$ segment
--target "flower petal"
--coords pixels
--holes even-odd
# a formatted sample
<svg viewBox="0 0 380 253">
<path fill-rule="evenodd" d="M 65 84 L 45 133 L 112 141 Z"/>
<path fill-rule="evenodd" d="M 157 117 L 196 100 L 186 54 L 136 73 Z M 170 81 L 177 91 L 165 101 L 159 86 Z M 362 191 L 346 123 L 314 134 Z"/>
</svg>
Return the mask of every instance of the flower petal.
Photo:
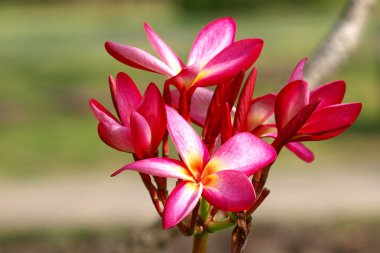
<svg viewBox="0 0 380 253">
<path fill-rule="evenodd" d="M 99 122 L 103 122 L 109 124 L 120 124 L 118 120 L 104 107 L 96 100 L 95 99 L 91 99 L 89 102 L 90 107 L 94 115 Z"/>
<path fill-rule="evenodd" d="M 272 138 L 276 138 L 277 136 L 277 129 L 275 124 L 263 124 L 254 129 L 251 133 L 261 138 L 266 137 Z"/>
<path fill-rule="evenodd" d="M 115 176 L 122 172 L 126 170 L 130 170 L 137 171 L 141 173 L 147 174 L 155 176 L 171 178 L 177 178 L 179 179 L 193 181 L 193 178 L 189 174 L 185 166 L 185 164 L 176 160 L 167 158 L 151 158 L 149 159 L 145 159 L 134 162 L 127 165 L 114 172 L 111 176 Z"/>
<path fill-rule="evenodd" d="M 301 159 L 306 162 L 312 162 L 314 159 L 315 158 L 313 152 L 300 142 L 291 142 L 287 144 L 286 143 L 286 147 L 297 156 Z"/>
<path fill-rule="evenodd" d="M 285 144 L 292 140 L 294 140 L 294 136 L 297 136 L 298 131 L 304 126 L 311 116 L 315 111 L 315 110 L 319 104 L 320 100 L 315 100 L 310 103 L 302 108 L 301 109 L 285 126 L 285 127 L 281 129 L 277 129 L 278 131 L 278 136 L 272 146 L 275 144 L 276 151 L 282 148 Z"/>
<path fill-rule="evenodd" d="M 197 133 L 195 131 L 173 108 L 166 106 L 167 120 L 167 126 L 169 133 L 178 152 L 192 174 L 194 178 L 198 178 L 201 174 L 205 165 L 209 159 L 209 154 L 207 149 Z"/>
<path fill-rule="evenodd" d="M 190 108 L 190 114 L 191 120 L 195 123 L 200 126 L 204 126 L 206 120 L 208 109 L 214 93 L 214 91 L 201 87 L 197 87 L 194 93 L 193 92 Z M 175 108 L 178 108 L 179 102 L 180 93 L 177 89 L 173 89 L 172 91 L 171 89 L 171 95 L 172 103 Z"/>
<path fill-rule="evenodd" d="M 276 151 L 268 144 L 254 135 L 244 132 L 246 133 L 239 133 L 231 138 L 221 146 L 211 158 L 205 168 L 203 176 L 206 176 L 217 171 L 228 170 L 236 170 L 244 173 L 249 176 L 273 162 L 276 157 Z"/>
<path fill-rule="evenodd" d="M 151 145 L 152 151 L 155 151 L 159 145 L 166 131 L 166 125 L 167 123 L 166 118 L 166 114 L 165 105 L 163 99 L 159 90 L 155 84 L 151 83 L 147 88 L 141 102 L 141 104 L 137 111 L 143 116 L 149 125 L 151 132 L 152 136 Z"/>
<path fill-rule="evenodd" d="M 308 86 L 307 82 L 301 80 L 297 80 L 287 84 L 282 90 L 281 90 L 277 96 L 275 103 L 275 114 L 276 124 L 278 129 L 282 129 L 299 111 L 309 103 L 309 95 Z"/>
<path fill-rule="evenodd" d="M 141 101 L 142 97 L 137 87 L 131 78 L 126 74 L 121 72 L 116 76 L 116 81 L 114 93 L 115 101 L 116 99 L 117 109 L 118 113 L 122 121 L 124 126 L 129 126 L 130 122 L 130 116 L 133 111 L 136 111 Z"/>
<path fill-rule="evenodd" d="M 185 218 L 189 215 L 196 205 L 200 198 L 202 191 L 202 184 L 195 183 L 191 182 L 182 182 L 177 185 L 169 196 L 167 200 L 166 204 L 164 208 L 163 219 L 162 223 L 164 229 L 170 228 L 176 225 Z"/>
<path fill-rule="evenodd" d="M 318 99 L 321 101 L 319 105 L 316 110 L 335 104 L 340 104 L 343 100 L 346 88 L 345 82 L 341 80 L 337 81 L 335 81 L 321 86 L 317 88 L 310 92 L 310 101 L 313 101 Z"/>
<path fill-rule="evenodd" d="M 292 82 L 296 80 L 303 80 L 304 70 L 304 66 L 306 63 L 308 59 L 306 58 L 304 58 L 297 64 L 290 77 L 288 83 Z"/>
<path fill-rule="evenodd" d="M 206 120 L 208 109 L 214 93 L 214 91 L 202 87 L 198 87 L 193 94 L 190 107 L 190 114 L 191 118 L 194 122 L 195 123 L 201 126 L 204 126 Z"/>
<path fill-rule="evenodd" d="M 134 112 L 131 114 L 130 123 L 131 131 L 133 138 L 135 150 L 135 155 L 136 153 L 137 157 L 142 158 L 147 157 L 144 155 L 152 155 L 153 150 L 151 150 L 151 145 L 152 135 L 150 127 L 148 123 L 142 115 L 141 116 L 138 112 Z"/>
<path fill-rule="evenodd" d="M 152 46 L 157 53 L 161 58 L 172 70 L 174 74 L 175 75 L 179 73 L 184 66 L 184 65 L 179 58 L 173 51 L 158 35 L 147 23 L 144 23 L 144 27 L 146 34 L 146 35 Z"/>
<path fill-rule="evenodd" d="M 331 138 L 336 136 L 344 131 L 355 122 L 360 113 L 362 107 L 361 103 L 347 103 L 345 104 L 333 105 L 322 109 L 313 113 L 305 125 L 301 128 L 297 134 L 300 136 L 293 139 L 297 140 L 321 140 Z M 305 137 L 301 136 L 305 135 Z"/>
<path fill-rule="evenodd" d="M 98 134 L 102 141 L 111 147 L 123 152 L 134 153 L 135 149 L 134 148 L 133 137 L 132 139 L 131 129 L 127 127 L 125 127 L 117 123 L 117 124 L 100 123 L 98 126 Z"/>
<path fill-rule="evenodd" d="M 249 110 L 247 119 L 248 131 L 252 131 L 258 127 L 260 125 L 261 125 L 273 115 L 276 96 L 276 94 L 272 93 L 257 98 L 252 101 L 252 102 Z"/>
<path fill-rule="evenodd" d="M 252 184 L 246 174 L 242 172 L 234 170 L 224 170 L 211 174 L 201 180 L 204 186 L 202 194 L 207 201 L 212 205 L 222 210 L 227 211 L 235 212 L 249 209 L 252 205 L 256 197 Z"/>
<path fill-rule="evenodd" d="M 120 117 L 117 107 L 118 109 L 116 98 L 116 82 L 113 76 L 111 75 L 110 74 L 108 80 L 109 82 L 109 86 L 112 99 L 113 104 L 119 117 L 120 119 Z"/>
<path fill-rule="evenodd" d="M 249 75 L 241 92 L 236 109 L 233 128 L 233 133 L 243 132 L 247 132 L 248 130 L 248 126 L 247 121 L 253 94 L 257 75 L 257 70 L 255 66 Z"/>
<path fill-rule="evenodd" d="M 132 67 L 140 69 L 158 73 L 163 74 L 170 77 L 176 73 L 164 63 L 152 55 L 138 48 L 130 46 L 112 42 L 107 41 L 105 44 L 106 51 L 117 60 L 123 63 Z"/>
<path fill-rule="evenodd" d="M 226 103 L 222 112 L 221 119 L 221 131 L 219 140 L 217 139 L 218 142 L 224 143 L 229 139 L 232 137 L 232 130 L 233 128 L 231 116 L 231 111 L 229 106 L 228 103 Z M 214 150 L 216 150 L 221 146 L 220 144 L 217 148 L 215 144 Z"/>
<path fill-rule="evenodd" d="M 239 72 L 247 70 L 257 59 L 262 49 L 263 45 L 263 41 L 260 39 L 246 39 L 235 42 L 223 50 L 207 63 L 203 69 L 200 72 L 196 79 L 194 80 L 193 85 L 204 86 L 221 83 L 229 80 L 236 76 Z"/>
<path fill-rule="evenodd" d="M 189 66 L 194 64 L 198 64 L 202 67 L 206 64 L 216 55 L 221 51 L 228 46 L 233 43 L 235 35 L 236 28 L 236 24 L 232 18 L 220 18 L 215 20 L 204 27 L 200 32 L 194 42 L 189 56 L 187 65 Z"/>
</svg>

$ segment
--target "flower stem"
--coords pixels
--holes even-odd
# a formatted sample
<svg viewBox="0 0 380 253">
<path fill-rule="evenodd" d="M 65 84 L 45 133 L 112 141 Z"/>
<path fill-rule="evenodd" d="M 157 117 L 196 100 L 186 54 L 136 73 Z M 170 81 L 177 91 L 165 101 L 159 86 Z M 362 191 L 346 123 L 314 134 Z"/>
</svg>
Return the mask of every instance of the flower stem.
<svg viewBox="0 0 380 253">
<path fill-rule="evenodd" d="M 206 253 L 207 251 L 208 233 L 209 232 L 202 232 L 204 233 L 194 235 L 193 244 L 193 249 L 192 253 Z"/>
</svg>

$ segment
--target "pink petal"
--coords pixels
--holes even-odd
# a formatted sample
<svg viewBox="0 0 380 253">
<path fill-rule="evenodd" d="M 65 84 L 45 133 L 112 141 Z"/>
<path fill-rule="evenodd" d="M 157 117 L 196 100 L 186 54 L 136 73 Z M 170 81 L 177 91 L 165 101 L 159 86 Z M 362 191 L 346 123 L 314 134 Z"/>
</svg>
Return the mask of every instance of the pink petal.
<svg viewBox="0 0 380 253">
<path fill-rule="evenodd" d="M 275 125 L 276 124 L 263 124 L 265 125 L 261 125 L 253 130 L 254 131 L 250 132 L 256 136 L 263 138 L 264 137 L 276 138 L 277 136 L 277 129 Z"/>
<path fill-rule="evenodd" d="M 201 180 L 204 185 L 203 192 L 202 194 L 209 203 L 217 208 L 227 211 L 235 212 L 249 209 L 252 205 L 256 197 L 252 184 L 247 176 L 243 172 L 232 170 L 224 170 L 211 174 Z"/>
<path fill-rule="evenodd" d="M 181 87 L 186 87 L 188 90 L 191 87 L 198 75 L 200 70 L 200 66 L 196 64 L 192 64 L 194 65 L 187 66 L 182 69 L 180 73 L 179 73 L 171 79 L 172 84 L 176 86 L 179 89 L 181 89 Z"/>
<path fill-rule="evenodd" d="M 190 115 L 192 120 L 197 124 L 201 126 L 204 126 L 206 120 L 208 109 L 214 93 L 215 92 L 206 88 L 198 87 L 197 87 L 192 97 L 190 108 Z"/>
<path fill-rule="evenodd" d="M 104 107 L 97 101 L 95 99 L 91 99 L 89 102 L 90 107 L 94 115 L 99 122 L 103 122 L 109 124 L 118 124 L 120 125 L 119 121 Z"/>
<path fill-rule="evenodd" d="M 319 105 L 316 110 L 335 104 L 338 104 L 342 102 L 345 93 L 346 87 L 345 82 L 341 80 L 337 81 L 335 81 L 321 86 L 313 90 L 310 94 L 310 101 L 316 100 L 318 99 L 321 101 Z"/>
<path fill-rule="evenodd" d="M 233 127 L 231 117 L 231 112 L 228 103 L 226 103 L 224 107 L 224 110 L 222 115 L 221 124 L 221 132 L 219 140 L 221 143 L 225 143 L 226 141 L 232 137 L 232 129 Z M 216 145 L 214 149 L 215 150 L 217 150 Z M 219 144 L 219 146 L 218 149 L 220 146 Z"/>
<path fill-rule="evenodd" d="M 306 162 L 311 162 L 315 159 L 314 155 L 311 150 L 306 147 L 306 146 L 299 142 L 291 142 L 287 144 L 286 143 L 286 147 L 297 156 L 301 159 Z"/>
<path fill-rule="evenodd" d="M 331 138 L 339 134 L 344 131 L 355 122 L 360 113 L 362 107 L 361 103 L 346 103 L 348 104 L 331 105 L 333 106 L 326 107 L 312 114 L 312 115 L 307 122 L 299 131 L 297 135 L 300 135 L 300 138 L 295 138 L 298 140 L 321 140 Z M 301 135 L 310 136 L 302 138 Z"/>
<path fill-rule="evenodd" d="M 225 111 L 225 107 L 221 104 L 220 104 L 216 107 L 214 112 L 208 115 L 207 121 L 203 130 L 202 134 L 205 143 L 213 143 L 213 142 L 221 132 L 221 127 L 223 123 L 223 118 Z"/>
<path fill-rule="evenodd" d="M 278 138 L 276 138 L 276 141 L 272 145 L 276 144 L 276 150 L 280 150 L 284 145 L 294 138 L 294 136 L 297 136 L 297 132 L 304 126 L 311 116 L 315 111 L 315 110 L 319 104 L 320 100 L 314 100 L 309 104 L 305 106 L 287 123 L 283 129 L 277 129 L 278 131 Z"/>
<path fill-rule="evenodd" d="M 235 114 L 233 129 L 233 133 L 241 132 L 245 132 L 248 131 L 248 125 L 247 123 L 248 115 L 254 90 L 256 79 L 257 73 L 257 69 L 253 68 L 244 85 L 239 98 Z"/>
<path fill-rule="evenodd" d="M 268 144 L 254 135 L 244 132 L 246 133 L 239 133 L 231 138 L 221 146 L 211 158 L 204 171 L 204 176 L 208 175 L 217 171 L 228 170 L 236 170 L 244 173 L 249 176 L 266 166 L 272 163 L 276 157 L 276 151 Z"/>
<path fill-rule="evenodd" d="M 306 82 L 302 80 L 297 80 L 288 84 L 281 90 L 277 96 L 275 104 L 275 115 L 277 127 L 281 129 L 304 107 L 308 104 L 309 100 L 309 95 L 308 86 Z"/>
<path fill-rule="evenodd" d="M 194 64 L 198 64 L 202 67 L 206 64 L 215 56 L 221 51 L 228 46 L 233 43 L 235 35 L 236 28 L 236 24 L 232 18 L 222 18 L 215 20 L 204 27 L 200 32 L 194 42 L 190 53 L 187 65 L 189 66 Z"/>
<path fill-rule="evenodd" d="M 171 89 L 170 92 L 171 103 L 174 108 L 178 109 L 179 103 L 180 93 L 178 89 Z"/>
<path fill-rule="evenodd" d="M 108 79 L 109 83 L 109 86 L 112 99 L 113 104 L 120 119 L 119 111 L 118 113 L 118 108 L 116 98 L 116 82 L 113 76 L 111 75 L 110 74 Z"/>
<path fill-rule="evenodd" d="M 165 105 L 163 99 L 159 90 L 155 84 L 150 83 L 146 90 L 140 106 L 137 111 L 143 116 L 149 125 L 152 135 L 151 146 L 152 144 L 152 151 L 155 151 L 160 143 L 166 131 L 166 125 L 167 123 L 166 118 L 166 114 Z"/>
<path fill-rule="evenodd" d="M 271 93 L 257 98 L 252 101 L 252 102 L 249 110 L 247 119 L 248 131 L 252 131 L 260 125 L 262 124 L 269 118 L 273 115 L 276 96 L 276 94 Z"/>
<path fill-rule="evenodd" d="M 223 50 L 212 59 L 207 64 L 201 71 L 193 83 L 193 85 L 204 86 L 221 83 L 229 80 L 236 76 L 239 72 L 247 70 L 257 59 L 262 49 L 263 45 L 263 41 L 260 39 L 246 39 L 235 42 Z"/>
<path fill-rule="evenodd" d="M 132 67 L 140 69 L 158 73 L 163 74 L 170 77 L 176 73 L 163 62 L 158 59 L 150 54 L 138 48 L 108 41 L 105 43 L 105 47 L 108 53 L 112 56 L 117 60 L 123 63 Z"/>
<path fill-rule="evenodd" d="M 142 158 L 147 157 L 144 155 L 152 155 L 153 150 L 150 149 L 151 145 L 152 135 L 150 127 L 148 123 L 144 118 L 144 117 L 137 112 L 133 112 L 131 115 L 130 122 L 131 131 L 133 138 L 135 150 L 135 154 L 140 158 Z"/>
<path fill-rule="evenodd" d="M 144 27 L 146 34 L 147 37 L 154 49 L 161 58 L 172 70 L 174 74 L 174 75 L 179 73 L 184 66 L 184 65 L 179 58 L 173 51 L 157 34 L 147 23 L 144 23 Z"/>
<path fill-rule="evenodd" d="M 182 182 L 177 185 L 169 196 L 166 203 L 164 210 L 162 223 L 164 229 L 170 228 L 176 225 L 190 214 L 195 207 L 199 200 L 202 192 L 202 184 L 200 184 L 189 182 Z"/>
<path fill-rule="evenodd" d="M 130 116 L 133 111 L 136 111 L 141 101 L 142 97 L 137 87 L 131 78 L 126 74 L 121 72 L 116 76 L 116 81 L 114 95 L 116 101 L 118 113 L 123 123 L 123 125 L 128 126 L 130 122 Z"/>
<path fill-rule="evenodd" d="M 191 120 L 195 123 L 200 126 L 204 126 L 206 120 L 208 109 L 214 93 L 214 91 L 201 87 L 197 87 L 194 93 L 193 94 L 190 107 L 190 114 Z M 172 91 L 171 89 L 171 95 L 172 103 L 175 108 L 178 108 L 179 102 L 180 93 L 177 89 L 173 89 Z"/>
<path fill-rule="evenodd" d="M 166 106 L 167 120 L 167 126 L 169 133 L 178 152 L 192 174 L 195 178 L 199 178 L 202 172 L 205 165 L 209 159 L 209 154 L 207 149 L 197 133 L 195 131 L 173 108 Z"/>
<path fill-rule="evenodd" d="M 123 125 L 118 124 L 114 124 L 100 123 L 98 126 L 98 134 L 102 141 L 111 147 L 123 152 L 134 153 L 135 150 L 132 136 L 130 128 L 122 126 Z"/>
<path fill-rule="evenodd" d="M 111 176 L 115 176 L 122 172 L 126 170 L 130 170 L 137 171 L 141 173 L 147 174 L 155 176 L 171 178 L 177 178 L 179 179 L 193 181 L 193 178 L 189 174 L 183 163 L 173 159 L 165 158 L 151 158 L 149 159 L 145 159 L 134 162 L 127 165 L 114 172 Z"/>
<path fill-rule="evenodd" d="M 308 59 L 306 58 L 304 58 L 297 64 L 290 77 L 288 83 L 292 82 L 296 80 L 303 80 L 304 70 L 304 66 L 306 63 Z"/>
</svg>

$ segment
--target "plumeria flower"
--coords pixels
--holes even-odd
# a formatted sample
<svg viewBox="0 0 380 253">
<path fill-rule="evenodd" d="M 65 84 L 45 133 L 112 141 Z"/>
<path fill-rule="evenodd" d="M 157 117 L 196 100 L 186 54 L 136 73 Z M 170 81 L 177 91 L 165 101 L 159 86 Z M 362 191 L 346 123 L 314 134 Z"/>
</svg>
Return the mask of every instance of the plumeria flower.
<svg viewBox="0 0 380 253">
<path fill-rule="evenodd" d="M 329 139 L 338 135 L 348 129 L 356 120 L 361 110 L 361 103 L 342 103 L 345 92 L 346 86 L 344 81 L 336 81 L 322 85 L 309 92 L 308 83 L 303 78 L 303 70 L 306 59 L 303 59 L 297 66 L 293 72 L 288 84 L 281 90 L 277 97 L 275 104 L 275 116 L 279 142 L 282 144 L 290 142 L 313 141 Z"/>
<path fill-rule="evenodd" d="M 188 90 L 192 85 L 205 86 L 217 84 L 233 78 L 239 72 L 247 69 L 253 64 L 260 54 L 263 44 L 262 39 L 246 39 L 234 42 L 236 28 L 236 24 L 232 18 L 220 18 L 210 23 L 203 28 L 195 39 L 188 58 L 186 66 L 174 52 L 157 34 L 146 22 L 144 25 L 146 35 L 155 52 L 160 56 L 161 60 L 150 54 L 138 48 L 113 42 L 106 42 L 105 47 L 109 54 L 119 61 L 132 67 L 162 74 L 170 78 L 177 87 L 184 87 Z"/>
<path fill-rule="evenodd" d="M 175 146 L 182 160 L 180 161 L 168 158 L 153 158 L 141 160 L 127 165 L 115 172 L 114 176 L 125 170 L 132 170 L 155 176 L 171 178 L 176 178 L 180 180 L 168 198 L 163 212 L 163 227 L 166 229 L 174 226 L 184 219 L 194 208 L 202 195 L 211 205 L 222 210 L 235 212 L 249 209 L 255 199 L 255 193 L 252 185 L 248 177 L 274 161 L 276 157 L 276 152 L 272 147 L 252 134 L 244 133 L 236 135 L 223 144 L 211 157 L 203 142 L 193 128 L 172 108 L 166 106 L 167 116 L 167 128 Z"/>
<path fill-rule="evenodd" d="M 239 122 L 238 132 L 249 132 L 261 138 L 265 137 L 276 138 L 277 136 L 277 130 L 273 115 L 276 97 L 276 94 L 271 93 L 252 99 L 255 84 L 256 72 L 252 71 L 247 80 L 243 91 L 238 104 L 238 108 L 232 106 L 231 113 L 231 120 L 234 124 L 236 129 L 237 122 Z M 190 108 L 190 117 L 193 122 L 202 127 L 205 126 L 208 110 L 214 94 L 214 91 L 203 87 L 199 87 L 194 92 Z M 301 159 L 307 162 L 310 162 L 314 160 L 314 155 L 306 146 L 299 142 L 288 142 L 286 145 L 287 148 Z M 177 90 L 172 90 L 171 93 L 172 101 L 174 106 L 178 106 L 180 95 Z"/>
<path fill-rule="evenodd" d="M 241 103 L 239 99 L 239 104 L 245 104 L 240 106 L 246 110 L 244 117 L 246 118 L 245 122 L 244 131 L 250 132 L 254 134 L 257 132 L 261 132 L 261 126 L 271 122 L 268 122 L 274 111 L 274 102 L 277 94 L 272 93 L 253 99 L 251 98 L 253 93 L 254 81 L 256 73 L 255 69 L 253 70 L 248 78 L 245 86 L 251 86 L 252 91 L 248 93 L 247 98 Z M 205 126 L 208 110 L 214 94 L 214 90 L 206 89 L 208 88 L 199 87 L 195 91 L 192 97 L 190 108 L 190 116 L 192 121 L 201 127 Z M 178 107 L 180 96 L 179 90 L 171 90 L 171 94 L 172 102 L 175 107 Z M 234 120 L 237 108 L 234 105 L 231 110 L 231 118 Z"/>
<path fill-rule="evenodd" d="M 160 92 L 156 86 L 152 83 L 148 86 L 143 97 L 141 95 L 133 80 L 125 73 L 119 73 L 116 78 L 116 82 L 111 75 L 109 81 L 111 93 L 115 108 L 119 119 L 114 116 L 98 102 L 92 98 L 90 101 L 90 106 L 95 116 L 99 122 L 98 131 L 100 138 L 108 145 L 118 150 L 130 153 L 135 153 L 139 158 L 148 157 L 152 157 L 156 151 L 166 131 L 166 115 L 165 106 Z"/>
</svg>

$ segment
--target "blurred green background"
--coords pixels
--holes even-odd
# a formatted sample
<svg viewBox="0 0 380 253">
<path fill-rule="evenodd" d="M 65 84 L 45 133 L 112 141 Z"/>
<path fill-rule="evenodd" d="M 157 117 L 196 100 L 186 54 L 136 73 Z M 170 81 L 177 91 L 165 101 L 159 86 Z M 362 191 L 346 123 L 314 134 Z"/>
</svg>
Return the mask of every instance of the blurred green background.
<svg viewBox="0 0 380 253">
<path fill-rule="evenodd" d="M 108 75 L 123 71 L 131 75 L 142 90 L 151 80 L 162 86 L 164 77 L 133 69 L 121 64 L 108 55 L 104 48 L 104 42 L 109 40 L 132 45 L 152 52 L 143 31 L 142 23 L 146 20 L 176 52 L 185 61 L 196 34 L 205 24 L 220 16 L 233 16 L 237 23 L 237 38 L 259 37 L 265 40 L 264 49 L 257 63 L 259 73 L 256 96 L 269 92 L 277 92 L 284 84 L 299 59 L 312 56 L 316 47 L 338 17 L 346 1 L 311 1 L 289 0 L 268 1 L 258 0 L 221 1 L 203 0 L 141 1 L 61 0 L 0 0 L 0 195 L 0 211 L 5 210 L 10 192 L 26 185 L 32 190 L 48 180 L 54 187 L 54 179 L 69 185 L 73 178 L 79 181 L 91 175 L 97 175 L 96 182 L 107 177 L 113 171 L 130 161 L 131 157 L 109 148 L 98 139 L 95 121 L 88 106 L 88 99 L 95 98 L 111 109 L 107 80 Z M 380 141 L 380 99 L 380 62 L 379 33 L 380 23 L 379 6 L 373 11 L 359 46 L 347 63 L 336 73 L 327 80 L 344 79 L 348 86 L 345 102 L 359 101 L 363 102 L 363 111 L 357 123 L 346 133 L 334 140 L 309 145 L 315 152 L 317 159 L 314 164 L 304 164 L 285 151 L 278 168 L 285 167 L 291 175 L 297 175 L 299 169 L 327 170 L 335 167 L 338 175 L 355 175 L 359 169 L 370 178 L 378 176 Z M 19 237 L 14 228 L 31 231 L 31 229 L 9 221 L 5 227 L 0 222 L 0 244 L 4 243 L 3 250 L 11 251 L 12 242 L 18 242 L 17 238 L 30 238 L 24 234 Z M 42 241 L 50 239 L 55 242 L 75 237 L 81 232 L 55 235 L 47 233 L 41 235 Z M 46 200 L 44 209 L 49 209 L 50 201 Z M 286 179 L 288 173 L 276 174 Z M 26 194 L 24 198 L 33 199 L 33 195 Z M 110 225 L 112 232 L 106 234 L 117 234 Z M 84 234 L 86 239 L 93 232 Z M 85 179 L 86 183 L 92 184 L 91 180 Z M 14 200 L 23 202 L 23 198 Z"/>
</svg>

